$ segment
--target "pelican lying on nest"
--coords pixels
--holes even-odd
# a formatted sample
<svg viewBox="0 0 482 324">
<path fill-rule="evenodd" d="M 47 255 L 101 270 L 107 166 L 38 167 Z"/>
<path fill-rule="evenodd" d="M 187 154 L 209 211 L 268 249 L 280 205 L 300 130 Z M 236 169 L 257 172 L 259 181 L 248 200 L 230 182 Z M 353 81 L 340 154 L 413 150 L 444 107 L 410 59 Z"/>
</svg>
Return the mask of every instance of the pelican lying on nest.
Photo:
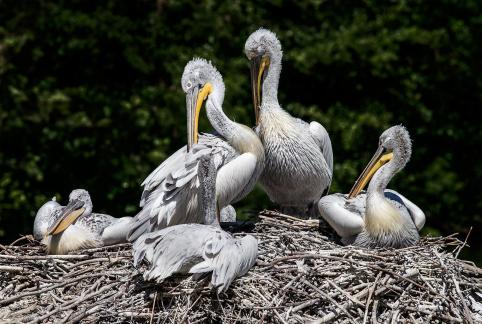
<svg viewBox="0 0 482 324">
<path fill-rule="evenodd" d="M 185 224 L 172 226 L 150 233 L 143 234 L 133 245 L 135 267 L 145 258 L 151 266 L 144 274 L 145 280 L 154 280 L 161 282 L 175 273 L 184 273 L 196 274 L 196 277 L 212 272 L 211 284 L 219 293 L 227 290 L 234 279 L 245 274 L 256 263 L 258 243 L 254 237 L 247 235 L 241 239 L 234 239 L 231 235 L 220 228 L 216 213 L 216 200 L 215 196 L 216 184 L 216 168 L 211 157 L 206 156 L 199 159 L 197 171 L 200 184 L 198 198 L 200 211 L 203 217 L 203 222 L 211 225 L 191 224 Z"/>
<path fill-rule="evenodd" d="M 212 154 L 217 171 L 216 199 L 218 206 L 218 218 L 221 209 L 242 199 L 253 189 L 262 170 L 264 161 L 264 149 L 257 135 L 248 127 L 232 121 L 226 116 L 222 109 L 225 87 L 221 75 L 210 63 L 203 59 L 194 59 L 186 65 L 182 78 L 182 87 L 186 95 L 188 123 L 188 145 L 182 148 L 172 155 L 150 174 L 143 183 L 144 189 L 140 205 L 142 209 L 135 217 L 135 221 L 127 239 L 134 242 L 140 235 L 173 225 L 191 223 L 202 223 L 203 217 L 198 203 L 199 181 L 197 175 L 198 161 L 201 156 Z M 205 100 L 208 119 L 219 135 L 207 134 L 198 135 L 198 124 L 199 114 Z"/>
<path fill-rule="evenodd" d="M 104 214 L 92 213 L 93 205 L 89 194 L 86 190 L 80 189 L 76 189 L 71 192 L 69 196 L 69 202 L 67 206 L 62 206 L 54 200 L 47 202 L 39 209 L 35 218 L 33 233 L 35 239 L 41 241 L 47 246 L 47 250 L 49 254 L 65 254 L 69 252 L 81 249 L 103 246 L 126 242 L 126 237 L 132 217 L 115 218 Z"/>
<path fill-rule="evenodd" d="M 245 52 L 251 63 L 251 75 L 253 102 L 256 118 L 257 132 L 264 146 L 266 157 L 264 170 L 260 178 L 260 183 L 272 201 L 278 204 L 288 212 L 293 209 L 303 214 L 308 206 L 313 206 L 328 190 L 332 180 L 333 166 L 333 155 L 331 143 L 328 133 L 322 125 L 317 122 L 308 123 L 293 117 L 287 112 L 283 110 L 278 102 L 277 93 L 281 67 L 282 52 L 281 45 L 275 34 L 265 29 L 260 29 L 250 35 L 245 45 Z"/>
<path fill-rule="evenodd" d="M 321 216 L 329 223 L 341 238 L 345 245 L 351 244 L 370 248 L 383 247 L 400 248 L 415 245 L 419 239 L 419 231 L 425 223 L 425 215 L 421 209 L 398 192 L 385 189 L 394 175 L 404 168 L 411 156 L 411 142 L 408 131 L 402 126 L 393 126 L 385 131 L 380 137 L 378 149 L 358 179 L 348 195 L 334 194 L 321 198 L 318 205 Z M 359 194 L 369 181 L 369 186 L 366 193 Z"/>
</svg>

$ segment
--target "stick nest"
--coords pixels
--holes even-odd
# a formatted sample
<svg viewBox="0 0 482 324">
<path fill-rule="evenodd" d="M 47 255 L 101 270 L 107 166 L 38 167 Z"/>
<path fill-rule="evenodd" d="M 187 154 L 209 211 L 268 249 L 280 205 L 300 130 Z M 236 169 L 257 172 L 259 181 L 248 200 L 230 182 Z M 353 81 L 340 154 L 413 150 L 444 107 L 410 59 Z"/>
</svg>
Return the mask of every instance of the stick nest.
<svg viewBox="0 0 482 324">
<path fill-rule="evenodd" d="M 44 247 L 26 237 L 15 245 L 0 246 L 0 321 L 27 322 L 136 322 L 172 323 L 187 322 L 260 322 L 301 323 L 308 321 L 316 323 L 330 322 L 353 323 L 404 322 L 417 323 L 440 322 L 482 322 L 482 270 L 471 263 L 456 258 L 465 244 L 452 236 L 441 238 L 425 238 L 416 246 L 398 250 L 371 250 L 341 246 L 328 239 L 329 232 L 321 228 L 319 220 L 302 220 L 266 210 L 259 215 L 260 220 L 248 231 L 258 237 L 260 254 L 256 266 L 243 277 L 236 280 L 226 294 L 217 295 L 208 285 L 209 278 L 196 282 L 187 276 L 172 277 L 161 285 L 144 281 L 141 274 L 142 269 L 133 268 L 131 244 L 124 244 L 82 251 L 78 254 L 59 256 L 46 256 Z"/>
</svg>

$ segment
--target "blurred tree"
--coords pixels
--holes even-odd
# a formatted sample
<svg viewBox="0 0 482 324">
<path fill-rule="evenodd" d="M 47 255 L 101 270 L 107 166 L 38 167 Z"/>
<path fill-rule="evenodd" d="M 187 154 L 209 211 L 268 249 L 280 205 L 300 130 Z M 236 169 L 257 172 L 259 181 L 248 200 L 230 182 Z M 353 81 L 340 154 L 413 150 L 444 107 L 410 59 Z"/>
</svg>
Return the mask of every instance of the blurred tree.
<svg viewBox="0 0 482 324">
<path fill-rule="evenodd" d="M 369 1 L 348 3 L 344 1 L 265 1 L 195 2 L 175 0 L 167 1 L 24 1 L 0 0 L 0 240 L 7 242 L 30 230 L 35 212 L 42 203 L 55 194 L 64 201 L 71 189 L 81 187 L 90 190 L 97 210 L 120 216 L 136 212 L 141 191 L 140 184 L 150 171 L 185 142 L 185 100 L 180 87 L 180 77 L 185 63 L 195 55 L 211 59 L 224 76 L 227 88 L 225 111 L 238 121 L 252 125 L 248 64 L 242 50 L 247 36 L 261 25 L 271 29 L 280 37 L 285 55 L 280 87 L 280 102 L 289 112 L 306 120 L 319 120 L 329 130 L 335 151 L 335 175 L 332 191 L 347 191 L 375 148 L 379 134 L 390 125 L 403 123 L 410 130 L 414 143 L 414 154 L 406 170 L 390 184 L 419 204 L 428 213 L 427 230 L 436 233 L 466 232 L 473 224 L 480 235 L 473 236 L 473 244 L 480 244 L 482 217 L 481 186 L 482 172 L 475 154 L 482 146 L 480 120 L 482 116 L 482 44 L 482 4 L 478 1 L 403 1 L 391 2 Z M 245 212 L 258 210 L 271 205 L 259 188 L 238 206 Z M 209 126 L 205 118 L 200 129 L 207 131 Z"/>
</svg>

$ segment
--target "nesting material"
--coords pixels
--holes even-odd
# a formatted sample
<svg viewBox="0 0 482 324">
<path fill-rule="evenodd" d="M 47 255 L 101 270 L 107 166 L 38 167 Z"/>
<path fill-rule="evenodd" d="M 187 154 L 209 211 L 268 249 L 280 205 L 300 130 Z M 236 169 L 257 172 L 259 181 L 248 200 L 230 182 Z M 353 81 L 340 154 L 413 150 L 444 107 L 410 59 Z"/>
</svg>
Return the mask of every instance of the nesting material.
<svg viewBox="0 0 482 324">
<path fill-rule="evenodd" d="M 470 262 L 456 259 L 465 244 L 452 236 L 441 238 L 425 238 L 416 246 L 399 250 L 370 250 L 341 246 L 328 239 L 329 232 L 320 228 L 318 220 L 301 220 L 275 212 L 265 211 L 260 214 L 260 220 L 248 231 L 259 239 L 260 255 L 257 264 L 248 274 L 236 281 L 226 294 L 218 295 L 208 287 L 209 278 L 196 282 L 187 277 L 174 277 L 159 285 L 144 282 L 139 271 L 132 267 L 132 252 L 129 244 L 86 250 L 67 256 L 46 256 L 44 248 L 25 237 L 13 246 L 0 246 L 0 321 L 29 322 L 71 322 L 81 320 L 88 322 L 150 322 L 167 323 L 217 321 L 300 323 L 311 321 L 316 323 L 331 322 L 361 323 L 402 322 L 418 323 L 439 322 L 482 322 L 482 270 Z"/>
</svg>

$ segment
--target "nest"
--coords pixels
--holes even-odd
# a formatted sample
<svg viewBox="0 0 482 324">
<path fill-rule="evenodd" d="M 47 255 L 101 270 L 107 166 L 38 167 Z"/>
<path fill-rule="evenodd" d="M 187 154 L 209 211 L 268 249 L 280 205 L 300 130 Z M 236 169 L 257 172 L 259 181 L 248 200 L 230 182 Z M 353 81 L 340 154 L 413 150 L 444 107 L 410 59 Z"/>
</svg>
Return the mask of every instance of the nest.
<svg viewBox="0 0 482 324">
<path fill-rule="evenodd" d="M 45 248 L 25 237 L 14 245 L 0 247 L 0 321 L 29 322 L 148 322 L 260 322 L 299 323 L 309 321 L 316 323 L 333 322 L 351 323 L 404 322 L 417 323 L 440 322 L 482 322 L 482 270 L 470 262 L 459 260 L 457 256 L 465 244 L 453 236 L 442 238 L 425 238 L 416 246 L 398 250 L 371 250 L 340 246 L 327 238 L 328 232 L 321 230 L 319 220 L 302 220 L 274 212 L 265 211 L 260 214 L 260 220 L 248 231 L 258 237 L 260 253 L 257 264 L 248 274 L 236 280 L 226 294 L 217 295 L 209 286 L 209 277 L 197 282 L 186 276 L 173 277 L 160 285 L 143 281 L 141 270 L 133 268 L 131 246 L 127 244 L 81 251 L 80 253 L 62 256 L 45 256 Z M 236 225 L 231 230 L 247 229 Z"/>
</svg>

